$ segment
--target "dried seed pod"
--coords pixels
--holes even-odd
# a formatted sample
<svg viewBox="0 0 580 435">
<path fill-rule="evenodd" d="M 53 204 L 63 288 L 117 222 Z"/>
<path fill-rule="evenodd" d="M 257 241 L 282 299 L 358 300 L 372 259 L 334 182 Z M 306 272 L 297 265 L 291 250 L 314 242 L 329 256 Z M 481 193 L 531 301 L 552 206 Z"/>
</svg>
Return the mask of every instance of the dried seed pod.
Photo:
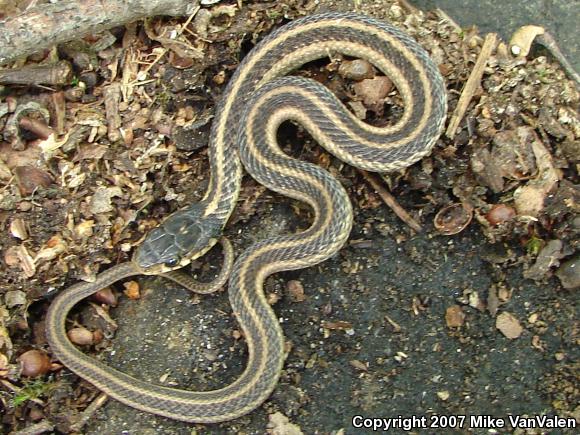
<svg viewBox="0 0 580 435">
<path fill-rule="evenodd" d="M 43 375 L 49 372 L 51 368 L 51 364 L 49 356 L 44 351 L 33 349 L 24 353 L 18 358 L 21 366 L 21 373 L 23 376 L 34 377 Z"/>
<path fill-rule="evenodd" d="M 442 235 L 453 235 L 459 233 L 467 227 L 471 221 L 473 214 L 473 209 L 464 207 L 462 204 L 456 203 L 458 204 L 452 204 L 441 209 L 436 215 L 434 219 L 434 226 Z"/>
<path fill-rule="evenodd" d="M 75 327 L 67 332 L 68 338 L 75 344 L 83 346 L 90 345 L 94 343 L 94 337 L 92 332 L 86 328 L 82 327 Z"/>
</svg>

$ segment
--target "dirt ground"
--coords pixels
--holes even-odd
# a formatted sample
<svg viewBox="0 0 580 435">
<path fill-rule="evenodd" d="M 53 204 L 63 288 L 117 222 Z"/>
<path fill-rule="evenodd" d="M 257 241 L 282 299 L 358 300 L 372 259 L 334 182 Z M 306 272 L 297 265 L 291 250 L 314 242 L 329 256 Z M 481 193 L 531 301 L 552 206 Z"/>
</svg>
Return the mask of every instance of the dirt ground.
<svg viewBox="0 0 580 435">
<path fill-rule="evenodd" d="M 4 406 L 2 425 L 7 434 L 47 420 L 55 433 L 120 434 L 325 434 L 376 433 L 369 429 L 353 427 L 353 416 L 376 418 L 425 417 L 428 424 L 449 421 L 453 427 L 414 429 L 411 433 L 572 433 L 576 431 L 475 427 L 470 417 L 557 416 L 580 422 L 577 293 L 578 189 L 579 92 L 553 59 L 544 57 L 515 61 L 495 50 L 455 137 L 442 136 L 432 155 L 405 171 L 380 178 L 399 203 L 423 228 L 416 233 L 390 210 L 358 172 L 325 153 L 297 126 L 284 126 L 279 137 L 287 153 L 320 164 L 337 176 L 349 193 L 356 214 L 349 243 L 336 256 L 313 268 L 270 276 L 265 289 L 284 330 L 289 351 L 280 382 L 270 399 L 245 417 L 217 425 L 191 425 L 136 411 L 110 398 L 79 430 L 73 426 L 100 392 L 52 359 L 49 369 L 33 378 L 22 376 L 20 361 L 26 350 L 35 349 L 51 355 L 42 333 L 44 315 L 55 292 L 125 259 L 144 233 L 173 211 L 202 197 L 207 183 L 207 128 L 216 98 L 241 55 L 270 30 L 288 20 L 319 11 L 353 10 L 387 19 L 411 33 L 437 60 L 448 84 L 450 119 L 486 37 L 454 28 L 438 13 L 425 14 L 393 1 L 345 2 L 287 0 L 279 2 L 246 2 L 237 16 L 251 17 L 243 25 L 226 13 L 213 17 L 217 29 L 205 60 L 183 70 L 164 60 L 156 82 L 138 93 L 139 111 L 147 106 L 143 94 L 155 95 L 150 114 L 135 121 L 133 144 L 110 143 L 102 131 L 48 161 L 41 169 L 63 181 L 24 195 L 13 180 L 4 182 L 2 206 L 4 268 L 0 277 L 3 299 L 0 336 L 0 381 L 0 406 Z M 225 292 L 196 297 L 162 278 L 138 278 L 139 298 L 126 297 L 121 283 L 114 290 L 118 306 L 108 307 L 106 298 L 84 304 L 70 316 L 72 324 L 102 334 L 101 340 L 84 350 L 114 367 L 146 381 L 193 390 L 215 389 L 232 382 L 243 370 L 247 354 Z M 263 189 L 246 175 L 238 207 L 225 230 L 239 254 L 254 241 L 306 228 L 312 216 L 306 207 Z M 6 260 L 21 245 L 38 254 L 61 244 L 67 247 L 39 265 L 32 276 L 23 276 L 23 268 Z M 351 84 L 334 81 L 333 67 L 318 62 L 303 69 L 301 74 L 332 82 L 343 101 Z M 193 267 L 196 273 L 208 279 L 219 269 L 221 257 L 217 248 Z M 541 207 L 531 219 L 515 192 L 525 188 L 543 196 Z M 367 110 L 373 122 L 398 114 L 395 90 L 380 107 Z M 110 208 L 97 209 L 94 198 L 114 181 L 126 183 L 123 192 L 107 191 Z M 198 112 L 192 128 L 175 128 L 189 104 Z M 452 213 L 440 222 L 435 219 L 456 203 L 470 218 L 465 226 Z M 14 235 L 16 219 L 35 229 L 24 244 Z M 159 145 L 151 131 L 164 132 L 170 126 L 169 140 Z M 139 33 L 135 45 L 145 51 L 152 42 Z M 132 169 L 130 163 L 144 164 L 144 176 Z M 89 174 L 76 185 L 71 175 Z M 91 232 L 77 236 L 90 220 Z M 25 303 L 9 303 L 22 293 Z M 549 175 L 556 180 L 543 191 Z M 515 146 L 517 157 L 504 153 Z M 123 118 L 128 125 L 130 106 Z"/>
</svg>

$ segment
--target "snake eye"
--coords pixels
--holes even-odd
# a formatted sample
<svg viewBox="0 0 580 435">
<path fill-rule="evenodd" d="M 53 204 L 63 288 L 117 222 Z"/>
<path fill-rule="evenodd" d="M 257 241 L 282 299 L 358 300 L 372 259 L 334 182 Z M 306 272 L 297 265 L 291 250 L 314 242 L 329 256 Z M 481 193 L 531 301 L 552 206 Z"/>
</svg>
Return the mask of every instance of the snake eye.
<svg viewBox="0 0 580 435">
<path fill-rule="evenodd" d="M 178 265 L 179 264 L 179 260 L 177 258 L 173 258 L 166 261 L 165 264 L 168 267 L 174 267 Z"/>
</svg>

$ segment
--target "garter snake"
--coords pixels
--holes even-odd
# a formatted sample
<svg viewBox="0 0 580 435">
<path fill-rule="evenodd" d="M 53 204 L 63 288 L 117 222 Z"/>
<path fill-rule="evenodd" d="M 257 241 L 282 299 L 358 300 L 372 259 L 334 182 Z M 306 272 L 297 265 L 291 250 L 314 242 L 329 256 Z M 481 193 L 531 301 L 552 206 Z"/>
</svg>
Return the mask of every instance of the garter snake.
<svg viewBox="0 0 580 435">
<path fill-rule="evenodd" d="M 335 254 L 347 240 L 353 221 L 351 204 L 343 187 L 324 170 L 314 165 L 289 158 L 278 148 L 276 133 L 280 124 L 289 120 L 299 123 L 328 151 L 349 164 L 371 171 L 388 171 L 408 166 L 430 152 L 442 129 L 446 111 L 446 90 L 437 68 L 418 44 L 403 32 L 383 22 L 353 14 L 329 13 L 298 19 L 280 28 L 261 41 L 242 61 L 233 75 L 216 110 L 209 144 L 211 175 L 208 191 L 201 201 L 175 213 L 149 234 L 129 262 L 118 265 L 100 274 L 95 282 L 78 284 L 63 291 L 54 300 L 47 315 L 47 338 L 55 356 L 73 371 L 119 401 L 141 410 L 184 421 L 210 423 L 230 420 L 248 413 L 267 399 L 277 383 L 284 361 L 284 340 L 281 328 L 263 293 L 263 281 L 275 272 L 311 266 Z M 238 257 L 229 280 L 229 299 L 248 346 L 248 361 L 245 370 L 236 381 L 219 390 L 198 392 L 163 387 L 140 381 L 91 358 L 76 348 L 67 338 L 65 324 L 67 314 L 77 302 L 111 283 L 133 274 L 165 274 L 176 279 L 175 271 L 206 252 L 216 243 L 237 201 L 242 173 L 242 164 L 253 177 L 270 189 L 309 204 L 314 212 L 314 222 L 307 230 L 298 234 L 280 236 L 255 243 Z M 330 91 L 312 80 L 285 75 L 306 63 L 338 52 L 369 61 L 393 81 L 404 102 L 404 112 L 397 124 L 387 127 L 373 127 L 355 118 Z M 191 288 L 190 282 L 181 282 Z"/>
</svg>

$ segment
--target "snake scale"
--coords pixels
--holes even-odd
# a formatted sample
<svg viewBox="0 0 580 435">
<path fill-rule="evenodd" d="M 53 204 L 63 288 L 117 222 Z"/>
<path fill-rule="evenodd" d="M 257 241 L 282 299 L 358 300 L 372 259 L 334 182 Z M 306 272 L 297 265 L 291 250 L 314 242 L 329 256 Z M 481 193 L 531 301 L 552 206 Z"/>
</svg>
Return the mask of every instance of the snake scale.
<svg viewBox="0 0 580 435">
<path fill-rule="evenodd" d="M 129 262 L 117 265 L 99 274 L 95 282 L 77 284 L 63 291 L 55 298 L 47 314 L 47 338 L 54 355 L 71 370 L 117 400 L 141 410 L 183 421 L 213 423 L 234 419 L 253 410 L 266 400 L 276 386 L 284 361 L 284 338 L 280 325 L 263 292 L 263 281 L 273 273 L 312 266 L 335 254 L 346 242 L 353 223 L 352 207 L 345 190 L 329 173 L 315 165 L 290 158 L 277 146 L 276 131 L 283 122 L 292 121 L 304 127 L 317 142 L 338 158 L 356 167 L 381 172 L 404 168 L 429 153 L 441 132 L 446 112 L 446 92 L 442 77 L 426 52 L 411 38 L 397 28 L 371 18 L 349 13 L 327 13 L 298 19 L 276 30 L 256 45 L 240 64 L 230 80 L 216 111 L 209 143 L 211 178 L 207 192 L 202 200 L 172 214 L 157 228 L 151 231 Z M 314 220 L 307 230 L 297 234 L 283 235 L 254 243 L 236 259 L 229 280 L 228 293 L 233 312 L 243 331 L 248 348 L 247 366 L 238 379 L 231 384 L 214 391 L 188 391 L 149 384 L 111 368 L 81 352 L 68 339 L 65 327 L 67 314 L 79 301 L 118 280 L 137 274 L 162 274 L 195 291 L 209 292 L 223 284 L 230 272 L 232 259 L 231 246 L 225 241 L 226 258 L 224 271 L 213 286 L 201 287 L 176 271 L 207 252 L 219 239 L 238 198 L 242 174 L 242 165 L 257 181 L 272 190 L 308 204 L 314 212 Z M 285 75 L 308 62 L 330 56 L 333 52 L 368 60 L 393 81 L 404 102 L 404 113 L 395 125 L 384 127 L 369 126 L 352 115 L 328 89 L 313 80 Z"/>
</svg>

